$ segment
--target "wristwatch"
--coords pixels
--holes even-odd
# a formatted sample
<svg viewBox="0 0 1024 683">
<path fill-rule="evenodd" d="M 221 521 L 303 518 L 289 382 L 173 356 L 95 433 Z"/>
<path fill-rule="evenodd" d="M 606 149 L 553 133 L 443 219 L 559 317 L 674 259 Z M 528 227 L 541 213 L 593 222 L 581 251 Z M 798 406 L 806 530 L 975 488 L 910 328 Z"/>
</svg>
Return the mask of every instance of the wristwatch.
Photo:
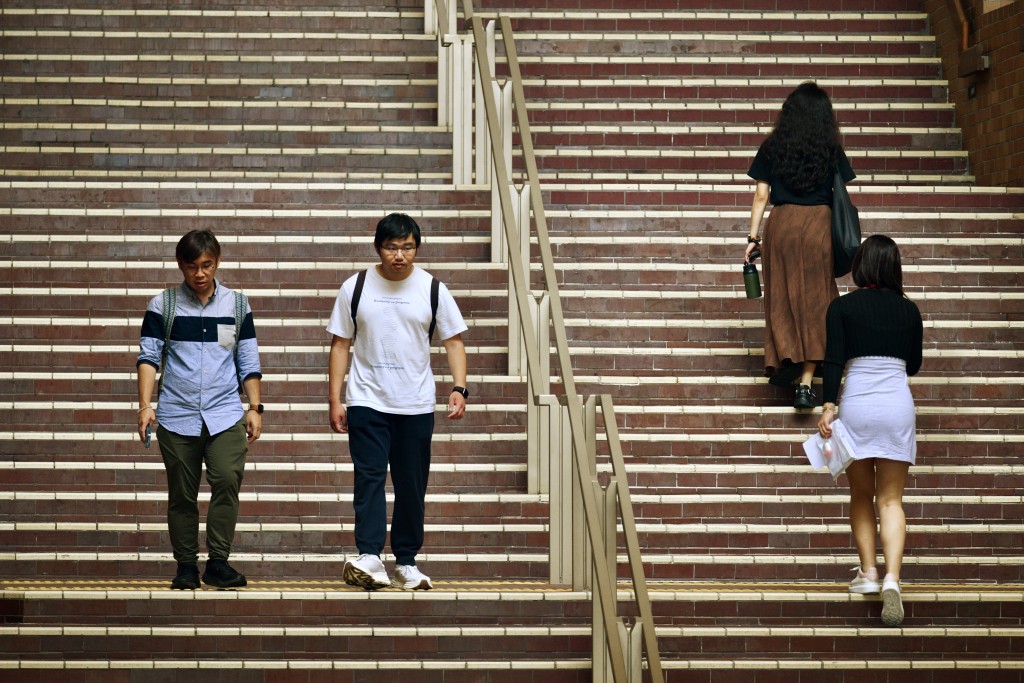
<svg viewBox="0 0 1024 683">
<path fill-rule="evenodd" d="M 464 399 L 468 399 L 470 394 L 466 388 L 461 386 L 454 386 L 452 390 L 453 393 L 457 392 L 461 394 Z"/>
<path fill-rule="evenodd" d="M 261 415 L 264 413 L 264 405 L 261 403 L 254 405 L 250 405 L 248 411 L 254 411 Z"/>
</svg>

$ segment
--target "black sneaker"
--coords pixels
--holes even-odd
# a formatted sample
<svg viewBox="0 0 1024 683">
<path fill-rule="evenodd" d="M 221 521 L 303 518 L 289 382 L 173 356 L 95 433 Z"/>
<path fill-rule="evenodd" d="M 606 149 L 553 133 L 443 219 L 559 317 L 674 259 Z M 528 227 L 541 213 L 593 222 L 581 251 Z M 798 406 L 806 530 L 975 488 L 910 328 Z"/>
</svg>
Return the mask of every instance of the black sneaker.
<svg viewBox="0 0 1024 683">
<path fill-rule="evenodd" d="M 816 404 L 817 400 L 817 396 L 809 385 L 801 384 L 796 389 L 794 404 L 794 408 L 799 409 L 812 409 Z"/>
<path fill-rule="evenodd" d="M 218 588 L 236 588 L 246 586 L 247 582 L 246 578 L 229 565 L 226 560 L 214 559 L 209 559 L 206 564 L 202 579 L 203 583 Z"/>
<path fill-rule="evenodd" d="M 196 590 L 200 588 L 198 565 L 194 564 L 180 563 L 177 566 L 177 573 L 171 584 L 171 589 L 176 590 Z"/>
</svg>

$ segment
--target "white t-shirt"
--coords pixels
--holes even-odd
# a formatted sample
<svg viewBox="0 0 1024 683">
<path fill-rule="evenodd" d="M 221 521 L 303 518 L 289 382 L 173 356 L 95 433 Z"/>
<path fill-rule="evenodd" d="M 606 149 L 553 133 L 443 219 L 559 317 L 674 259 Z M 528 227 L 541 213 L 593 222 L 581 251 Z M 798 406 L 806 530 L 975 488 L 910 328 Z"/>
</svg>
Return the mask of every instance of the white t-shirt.
<svg viewBox="0 0 1024 683">
<path fill-rule="evenodd" d="M 402 281 L 390 281 L 381 276 L 374 267 L 369 269 L 357 310 L 357 332 L 351 317 L 351 303 L 357 276 L 352 276 L 342 284 L 326 331 L 339 337 L 355 340 L 351 349 L 352 359 L 346 382 L 346 402 L 348 406 L 366 406 L 385 413 L 411 415 L 435 412 L 436 388 L 430 364 L 430 345 L 427 335 L 431 319 L 430 290 L 433 276 L 417 267 Z M 435 339 L 446 340 L 469 329 L 446 285 L 440 283 L 436 320 Z"/>
</svg>

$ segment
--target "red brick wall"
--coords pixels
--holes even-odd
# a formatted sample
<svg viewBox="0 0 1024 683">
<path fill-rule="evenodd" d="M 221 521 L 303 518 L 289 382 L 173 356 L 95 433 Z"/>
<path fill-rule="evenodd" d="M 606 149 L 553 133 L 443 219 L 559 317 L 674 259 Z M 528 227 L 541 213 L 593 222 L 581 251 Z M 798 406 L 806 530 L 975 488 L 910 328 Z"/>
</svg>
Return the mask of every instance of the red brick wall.
<svg viewBox="0 0 1024 683">
<path fill-rule="evenodd" d="M 950 95 L 956 106 L 958 122 L 963 131 L 964 142 L 969 154 L 971 170 L 980 185 L 1007 186 L 1024 186 L 1024 0 L 1017 0 L 1009 5 L 988 13 L 983 12 L 984 0 L 962 0 L 971 25 L 970 45 L 982 44 L 982 52 L 990 57 L 990 69 L 964 77 L 958 77 L 959 53 L 959 27 L 949 8 L 949 0 L 925 0 L 924 4 L 931 20 L 932 31 L 936 35 L 944 72 L 950 84 Z M 968 93 L 971 85 L 977 89 L 973 99 Z"/>
</svg>

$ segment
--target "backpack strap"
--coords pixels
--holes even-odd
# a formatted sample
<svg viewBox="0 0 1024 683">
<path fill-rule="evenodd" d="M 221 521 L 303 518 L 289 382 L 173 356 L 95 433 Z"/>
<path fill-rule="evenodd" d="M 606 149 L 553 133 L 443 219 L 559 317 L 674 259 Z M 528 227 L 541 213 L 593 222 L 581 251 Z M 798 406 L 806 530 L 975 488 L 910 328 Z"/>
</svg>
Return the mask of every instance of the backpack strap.
<svg viewBox="0 0 1024 683">
<path fill-rule="evenodd" d="M 431 305 L 432 317 L 428 333 L 428 340 L 432 340 L 436 325 L 436 317 L 439 301 L 439 290 L 440 282 L 435 276 L 433 279 L 432 277 L 430 299 Z"/>
<path fill-rule="evenodd" d="M 242 326 L 248 305 L 248 300 L 246 295 L 236 291 L 234 292 L 235 314 L 235 334 L 234 359 L 236 370 L 236 375 L 239 379 L 239 394 L 244 393 L 244 388 L 242 384 L 240 363 L 239 358 L 239 345 Z"/>
<path fill-rule="evenodd" d="M 169 349 L 169 345 L 176 309 L 176 295 L 177 287 L 173 287 L 163 290 L 163 309 L 162 313 L 164 332 L 164 345 L 162 351 L 160 367 L 160 376 L 158 382 L 157 393 L 158 399 L 162 390 L 162 386 Z"/>
<path fill-rule="evenodd" d="M 353 341 L 358 331 L 358 325 L 356 316 L 359 303 L 364 286 L 366 277 L 368 271 L 365 270 L 360 272 L 357 276 L 356 282 L 350 306 L 350 312 L 354 328 Z"/>
<path fill-rule="evenodd" d="M 356 314 L 365 282 L 367 271 L 363 270 L 358 274 L 351 302 L 350 309 L 354 327 L 353 340 L 358 330 Z M 432 317 L 428 332 L 428 339 L 432 340 L 436 324 L 436 316 L 439 303 L 439 292 L 440 282 L 436 277 L 432 277 L 430 298 Z"/>
</svg>

